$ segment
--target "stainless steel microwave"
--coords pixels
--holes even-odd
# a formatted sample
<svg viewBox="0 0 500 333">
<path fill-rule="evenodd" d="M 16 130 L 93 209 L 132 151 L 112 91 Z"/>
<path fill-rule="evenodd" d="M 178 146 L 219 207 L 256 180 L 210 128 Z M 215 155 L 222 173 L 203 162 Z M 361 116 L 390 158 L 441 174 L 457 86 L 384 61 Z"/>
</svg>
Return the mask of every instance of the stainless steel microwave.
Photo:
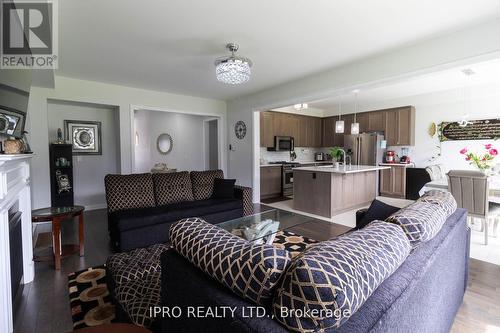
<svg viewBox="0 0 500 333">
<path fill-rule="evenodd" d="M 289 136 L 275 136 L 274 139 L 274 147 L 268 147 L 269 152 L 270 151 L 293 151 L 294 149 L 294 138 Z"/>
</svg>

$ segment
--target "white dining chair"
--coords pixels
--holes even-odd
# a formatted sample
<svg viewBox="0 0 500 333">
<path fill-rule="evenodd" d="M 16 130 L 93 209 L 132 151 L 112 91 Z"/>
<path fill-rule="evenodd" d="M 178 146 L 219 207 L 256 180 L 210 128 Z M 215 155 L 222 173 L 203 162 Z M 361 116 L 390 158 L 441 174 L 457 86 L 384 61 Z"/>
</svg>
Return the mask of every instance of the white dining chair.
<svg viewBox="0 0 500 333">
<path fill-rule="evenodd" d="M 458 207 L 467 209 L 468 213 L 471 218 L 477 218 L 481 220 L 482 224 L 481 230 L 484 231 L 484 242 L 486 246 L 488 244 L 489 220 L 489 201 L 488 197 L 489 193 L 489 188 L 488 177 L 483 173 L 479 171 L 461 170 L 452 170 L 447 174 L 448 180 L 448 190 L 455 198 Z"/>
</svg>

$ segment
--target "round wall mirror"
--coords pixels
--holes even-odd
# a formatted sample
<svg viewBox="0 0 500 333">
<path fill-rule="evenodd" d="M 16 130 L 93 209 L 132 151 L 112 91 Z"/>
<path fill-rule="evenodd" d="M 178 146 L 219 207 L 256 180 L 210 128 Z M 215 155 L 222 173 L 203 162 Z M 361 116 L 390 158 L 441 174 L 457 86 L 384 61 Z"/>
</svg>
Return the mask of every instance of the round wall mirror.
<svg viewBox="0 0 500 333">
<path fill-rule="evenodd" d="M 173 147 L 173 142 L 172 138 L 169 134 L 163 133 L 158 136 L 157 141 L 157 148 L 160 154 L 166 154 L 170 153 Z"/>
</svg>

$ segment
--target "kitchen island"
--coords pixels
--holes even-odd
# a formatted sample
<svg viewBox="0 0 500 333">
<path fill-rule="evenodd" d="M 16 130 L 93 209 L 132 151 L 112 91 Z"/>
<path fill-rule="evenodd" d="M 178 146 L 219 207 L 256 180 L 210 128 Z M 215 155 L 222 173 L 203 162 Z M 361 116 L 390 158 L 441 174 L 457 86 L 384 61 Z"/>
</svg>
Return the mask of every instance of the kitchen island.
<svg viewBox="0 0 500 333">
<path fill-rule="evenodd" d="M 294 196 L 293 202 L 294 208 L 296 210 L 330 218 L 333 216 L 349 210 L 363 207 L 369 205 L 373 199 L 377 196 L 378 188 L 378 174 L 379 170 L 389 169 L 387 166 L 349 165 L 337 168 L 330 166 L 302 167 L 293 169 Z"/>
</svg>

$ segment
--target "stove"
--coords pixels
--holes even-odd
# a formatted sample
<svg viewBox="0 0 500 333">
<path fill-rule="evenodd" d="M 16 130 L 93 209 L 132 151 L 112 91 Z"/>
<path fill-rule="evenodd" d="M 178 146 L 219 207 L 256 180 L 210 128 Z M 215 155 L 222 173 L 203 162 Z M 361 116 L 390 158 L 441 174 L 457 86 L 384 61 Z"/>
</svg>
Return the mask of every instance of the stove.
<svg viewBox="0 0 500 333">
<path fill-rule="evenodd" d="M 268 164 L 280 164 L 282 167 L 282 180 L 281 185 L 282 189 L 282 195 L 283 197 L 288 196 L 293 196 L 293 168 L 298 167 L 302 164 L 297 162 L 277 161 L 275 162 L 271 162 Z"/>
</svg>

